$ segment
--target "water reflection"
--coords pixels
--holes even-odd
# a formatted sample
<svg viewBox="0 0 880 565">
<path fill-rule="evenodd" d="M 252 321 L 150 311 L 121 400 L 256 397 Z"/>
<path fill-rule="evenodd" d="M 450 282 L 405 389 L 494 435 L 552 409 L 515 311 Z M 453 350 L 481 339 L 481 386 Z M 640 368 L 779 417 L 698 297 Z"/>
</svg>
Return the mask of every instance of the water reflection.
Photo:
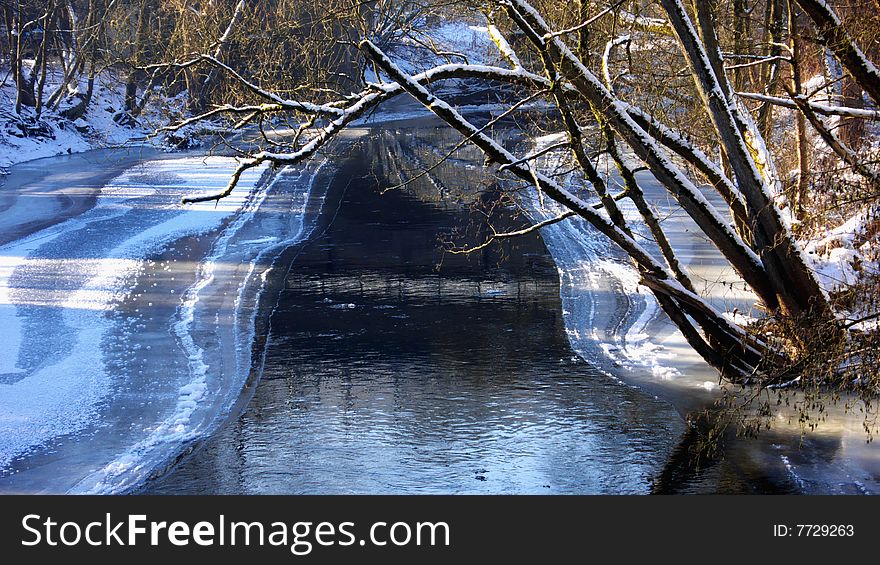
<svg viewBox="0 0 880 565">
<path fill-rule="evenodd" d="M 726 436 L 719 459 L 693 459 L 693 447 L 700 441 L 699 428 L 686 431 L 681 415 L 710 407 L 718 394 L 700 385 L 713 376 L 701 362 L 683 370 L 681 383 L 611 367 L 592 330 L 623 324 L 641 314 L 626 305 L 618 287 L 599 280 L 578 287 L 570 278 L 563 281 L 563 294 L 572 298 L 563 310 L 556 266 L 536 234 L 508 241 L 467 256 L 444 254 L 443 240 L 471 246 L 488 238 L 487 218 L 499 231 L 524 225 L 511 208 L 502 206 L 493 179 L 483 176 L 479 154 L 468 148 L 441 162 L 459 139 L 447 129 L 415 128 L 372 133 L 340 167 L 326 198 L 323 214 L 311 240 L 289 251 L 293 259 L 279 307 L 273 316 L 263 378 L 246 409 L 168 476 L 147 486 L 154 493 L 847 493 L 872 492 L 877 486 L 876 448 L 854 445 L 863 435 L 833 428 L 859 422 L 835 413 L 818 433 L 801 439 L 795 426 L 779 425 L 756 440 Z M 585 363 L 571 351 L 563 315 L 587 321 L 568 330 L 583 332 Z M 582 240 L 570 236 L 562 241 L 576 257 L 588 257 Z M 726 272 L 704 268 L 705 285 L 726 279 Z M 648 333 L 661 339 L 669 324 L 652 322 Z M 624 386 L 597 367 L 610 370 L 640 387 Z M 606 241 L 595 240 L 597 256 L 608 253 Z M 743 297 L 736 291 L 719 297 L 727 304 Z M 690 353 L 672 350 L 682 360 Z M 408 181 L 406 187 L 382 190 Z"/>
<path fill-rule="evenodd" d="M 380 188 L 399 181 L 386 171 L 414 169 L 414 160 L 388 165 L 371 157 L 404 158 L 428 149 L 413 136 L 391 149 L 375 136 L 343 165 L 326 199 L 324 218 L 314 237 L 297 250 L 273 324 L 263 377 L 245 411 L 174 472 L 151 487 L 151 492 L 266 493 L 593 493 L 648 492 L 683 427 L 674 409 L 637 389 L 623 385 L 572 355 L 564 330 L 556 269 L 537 235 L 523 238 L 467 256 L 444 254 L 440 242 L 454 228 L 472 226 L 455 236 L 483 242 L 486 216 L 463 202 L 464 193 L 487 183 L 476 167 L 437 169 L 406 188 L 379 194 Z M 495 208 L 491 220 L 498 227 L 520 225 L 507 210 Z"/>
</svg>

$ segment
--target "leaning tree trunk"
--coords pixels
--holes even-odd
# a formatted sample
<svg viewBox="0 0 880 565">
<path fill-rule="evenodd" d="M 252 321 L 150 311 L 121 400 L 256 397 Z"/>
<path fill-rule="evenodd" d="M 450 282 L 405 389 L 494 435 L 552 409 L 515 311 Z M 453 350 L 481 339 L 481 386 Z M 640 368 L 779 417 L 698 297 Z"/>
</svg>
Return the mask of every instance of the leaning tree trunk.
<svg viewBox="0 0 880 565">
<path fill-rule="evenodd" d="M 650 135 L 645 131 L 628 115 L 625 104 L 612 95 L 598 78 L 581 64 L 579 60 L 560 39 L 554 38 L 547 42 L 547 48 L 559 62 L 559 69 L 581 96 L 594 107 L 600 109 L 610 124 L 630 146 L 639 158 L 646 163 L 651 172 L 665 186 L 718 249 L 770 310 L 776 310 L 779 306 L 778 294 L 768 276 L 761 261 L 718 213 L 705 199 L 697 188 L 679 168 L 672 163 Z M 533 8 L 520 0 L 514 0 L 506 7 L 509 14 L 522 30 L 535 29 L 534 42 L 542 42 L 541 35 L 551 33 L 550 29 Z"/>
<path fill-rule="evenodd" d="M 864 53 L 843 26 L 839 17 L 824 0 L 791 0 L 796 2 L 813 21 L 820 35 L 820 39 L 825 46 L 832 50 L 835 56 L 851 75 L 861 88 L 867 93 L 877 106 L 880 106 L 880 72 L 875 65 L 868 60 Z"/>
<path fill-rule="evenodd" d="M 779 304 L 788 315 L 798 317 L 812 313 L 827 318 L 831 316 L 827 298 L 806 263 L 798 246 L 771 199 L 770 192 L 749 149 L 744 133 L 737 124 L 737 108 L 724 96 L 720 81 L 726 81 L 725 77 L 717 77 L 710 63 L 710 56 L 701 43 L 686 11 L 679 0 L 661 0 L 690 67 L 694 80 L 712 123 L 727 154 L 739 188 L 746 200 L 753 224 L 755 244 Z"/>
</svg>

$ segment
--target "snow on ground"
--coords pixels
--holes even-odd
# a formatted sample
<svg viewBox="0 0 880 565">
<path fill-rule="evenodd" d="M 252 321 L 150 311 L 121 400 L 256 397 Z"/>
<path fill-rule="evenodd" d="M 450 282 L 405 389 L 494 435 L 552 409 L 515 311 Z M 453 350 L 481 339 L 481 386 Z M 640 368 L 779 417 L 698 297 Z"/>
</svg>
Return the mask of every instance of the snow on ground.
<svg viewBox="0 0 880 565">
<path fill-rule="evenodd" d="M 416 74 L 427 70 L 435 66 L 450 63 L 484 64 L 498 62 L 501 58 L 500 53 L 489 35 L 488 28 L 477 23 L 457 22 L 444 22 L 420 32 L 399 39 L 386 48 L 391 59 L 400 69 L 409 74 Z M 365 70 L 365 79 L 369 82 L 377 82 L 375 71 L 371 66 Z M 436 55 L 443 52 L 443 56 Z"/>
<path fill-rule="evenodd" d="M 459 54 L 462 56 L 452 58 L 465 59 L 470 63 L 477 64 L 498 61 L 500 55 L 489 36 L 489 31 L 485 24 L 456 21 L 454 22 L 444 22 L 429 32 L 428 36 L 442 51 Z"/>
<path fill-rule="evenodd" d="M 860 245 L 857 238 L 865 232 L 867 223 L 871 220 L 871 214 L 861 211 L 833 229 L 825 229 L 824 233 L 805 241 L 805 251 L 811 259 L 818 279 L 823 286 L 829 290 L 858 283 L 862 271 L 870 267 L 870 262 L 866 262 L 863 258 L 871 249 L 873 242 L 866 239 Z M 877 273 L 876 262 L 872 270 Z"/>
<path fill-rule="evenodd" d="M 104 465 L 78 482 L 71 492 L 112 493 L 137 486 L 155 465 L 163 464 L 187 443 L 210 433 L 239 397 L 242 386 L 252 370 L 257 308 L 271 266 L 271 258 L 282 250 L 308 236 L 315 225 L 307 217 L 312 192 L 319 174 L 327 164 L 328 159 L 304 167 L 284 169 L 260 189 L 219 233 L 199 268 L 195 282 L 185 290 L 170 329 L 186 361 L 174 407 Z"/>
<path fill-rule="evenodd" d="M 818 218 L 824 216 L 824 221 L 810 223 L 819 224 L 801 235 L 800 244 L 804 250 L 804 255 L 814 271 L 821 286 L 829 293 L 858 283 L 868 274 L 880 274 L 880 248 L 872 227 L 879 215 L 875 205 L 868 200 L 860 200 L 841 206 L 831 198 L 843 198 L 845 194 L 825 194 L 820 171 L 824 169 L 831 170 L 842 187 L 863 182 L 851 169 L 843 164 L 812 126 L 807 124 L 807 135 L 813 173 L 817 173 L 812 191 L 816 200 L 810 204 L 817 209 L 812 212 Z M 804 82 L 804 90 L 811 102 L 831 106 L 840 106 L 843 102 L 840 81 L 830 80 L 825 74 L 817 74 Z M 787 145 L 793 152 L 796 142 L 795 110 L 782 107 L 774 107 L 774 130 L 771 142 L 777 145 Z M 866 133 L 864 143 L 858 155 L 869 163 L 880 158 L 880 123 L 865 120 Z M 831 131 L 837 131 L 843 120 L 838 116 L 819 117 Z M 834 74 L 841 72 L 832 56 L 827 62 Z M 789 182 L 794 182 L 798 174 L 796 169 L 788 172 Z M 784 209 L 785 217 L 792 216 L 789 208 Z M 865 98 L 866 107 L 871 108 L 871 101 Z"/>
<path fill-rule="evenodd" d="M 22 105 L 21 115 L 15 114 L 15 86 L 11 78 L 0 83 L 0 173 L 15 163 L 67 153 L 74 153 L 96 148 L 119 145 L 143 140 L 159 122 L 164 112 L 179 110 L 183 103 L 183 99 L 167 99 L 158 92 L 151 98 L 136 123 L 124 119 L 120 113 L 124 107 L 124 94 L 125 86 L 112 71 L 105 71 L 95 78 L 93 97 L 82 117 L 72 121 L 60 115 L 76 99 L 67 97 L 55 108 L 45 109 L 38 121 L 33 108 Z M 56 66 L 47 69 L 46 98 L 55 90 L 62 78 L 60 69 Z M 77 90 L 83 94 L 86 90 L 86 78 L 81 78 Z M 29 127 L 32 135 L 25 135 L 21 127 Z M 6 69 L 0 68 L 0 73 L 8 75 Z M 33 60 L 24 63 L 33 65 Z"/>
<path fill-rule="evenodd" d="M 576 217 L 541 229 L 542 236 L 559 269 L 565 324 L 573 349 L 588 361 L 609 367 L 622 368 L 633 374 L 646 373 L 653 379 L 690 389 L 712 390 L 718 387 L 714 374 L 687 344 L 680 332 L 665 318 L 651 292 L 639 284 L 639 275 L 625 256 L 582 219 Z M 660 184 L 648 172 L 638 172 L 637 179 L 647 199 L 655 208 L 679 258 L 689 269 L 699 292 L 721 311 L 749 313 L 755 300 L 733 270 Z M 657 257 L 661 256 L 636 208 L 627 198 L 619 202 L 621 211 L 635 231 L 637 240 Z M 564 210 L 546 198 L 542 205 L 535 194 L 524 205 L 535 221 L 552 218 Z M 622 189 L 614 164 L 608 158 L 600 159 L 598 168 L 608 183 L 610 192 L 615 193 Z M 552 134 L 538 138 L 532 150 L 537 152 L 564 139 L 563 134 Z M 542 166 L 549 170 L 566 168 L 559 162 L 562 152 L 556 150 L 542 158 Z M 569 174 L 563 181 L 570 185 L 585 184 L 584 179 Z M 723 204 L 717 195 L 708 191 L 704 194 L 716 207 Z M 625 160 L 631 161 L 634 156 L 624 155 Z"/>
<path fill-rule="evenodd" d="M 206 203 L 183 207 L 178 204 L 182 195 L 222 189 L 227 183 L 236 164 L 232 158 L 212 157 L 153 161 L 125 172 L 100 191 L 94 208 L 77 217 L 0 247 L 0 340 L 4 345 L 0 373 L 0 470 L 15 457 L 58 436 L 81 429 L 90 422 L 113 384 L 114 375 L 105 367 L 101 344 L 109 335 L 111 323 L 106 314 L 130 292 L 131 281 L 143 267 L 145 257 L 186 234 L 204 233 L 213 229 L 243 206 L 263 171 L 259 168 L 246 172 L 232 195 L 220 204 Z"/>
</svg>

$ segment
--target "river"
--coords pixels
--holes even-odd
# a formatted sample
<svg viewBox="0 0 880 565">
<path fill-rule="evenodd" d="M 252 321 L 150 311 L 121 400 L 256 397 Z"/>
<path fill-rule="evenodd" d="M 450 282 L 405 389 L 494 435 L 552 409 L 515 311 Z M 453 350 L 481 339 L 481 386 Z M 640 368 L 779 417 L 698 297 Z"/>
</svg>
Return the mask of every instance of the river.
<svg viewBox="0 0 880 565">
<path fill-rule="evenodd" d="M 677 344 L 671 331 L 608 265 L 590 253 L 607 250 L 577 224 L 519 238 L 466 256 L 444 252 L 449 244 L 474 245 L 486 240 L 486 215 L 498 230 L 523 225 L 514 207 L 497 205 L 498 187 L 480 171 L 478 155 L 466 150 L 423 177 L 415 176 L 458 141 L 428 119 L 353 130 L 333 157 L 279 173 L 257 172 L 243 184 L 257 188 L 225 208 L 180 209 L 173 204 L 182 193 L 221 185 L 230 161 L 184 156 L 94 154 L 14 167 L 3 190 L 20 195 L 8 203 L 4 245 L 7 285 L 5 318 L 21 325 L 16 357 L 8 347 L 1 381 L 10 409 L 0 427 L 9 456 L 0 475 L 3 492 L 268 493 L 874 493 L 878 479 L 876 448 L 859 435 L 857 418 L 835 412 L 819 433 L 803 438 L 783 422 L 757 439 L 728 437 L 721 457 L 695 465 L 684 454 L 691 440 L 684 415 L 711 404 L 717 392 L 712 372 Z M 718 277 L 717 265 L 684 222 L 674 238 L 705 278 Z M 25 385 L 52 387 L 53 378 L 68 388 L 32 410 Z M 36 204 L 41 222 L 24 226 L 26 195 L 42 191 L 53 205 Z M 645 356 L 665 359 L 658 365 L 631 363 L 616 352 L 633 349 L 637 340 Z M 66 177 L 74 166 L 83 169 L 81 200 L 72 199 Z M 110 279 L 93 267 L 108 258 L 130 264 Z M 628 330 L 636 326 L 661 346 L 648 348 Z M 108 287 L 117 294 L 98 300 L 85 292 Z M 403 179 L 413 181 L 403 189 L 383 190 Z M 23 421 L 48 412 L 55 417 Z"/>
</svg>

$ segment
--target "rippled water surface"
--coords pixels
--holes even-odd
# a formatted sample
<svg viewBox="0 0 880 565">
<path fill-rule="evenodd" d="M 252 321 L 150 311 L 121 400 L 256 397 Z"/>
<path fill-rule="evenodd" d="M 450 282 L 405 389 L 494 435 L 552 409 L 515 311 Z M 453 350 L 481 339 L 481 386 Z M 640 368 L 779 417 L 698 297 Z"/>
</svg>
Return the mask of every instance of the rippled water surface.
<svg viewBox="0 0 880 565">
<path fill-rule="evenodd" d="M 530 236 L 466 256 L 443 253 L 442 239 L 474 244 L 486 238 L 483 214 L 447 194 L 450 176 L 431 179 L 379 195 L 388 182 L 368 156 L 388 149 L 374 136 L 344 164 L 328 194 L 316 235 L 296 250 L 278 308 L 274 315 L 263 377 L 246 409 L 173 473 L 151 487 L 152 492 L 261 493 L 648 493 L 683 427 L 680 417 L 669 405 L 637 389 L 621 384 L 573 355 L 564 332 L 556 269 L 539 237 Z M 409 133 L 397 147 L 411 162 L 420 158 L 418 141 Z M 495 227 L 518 225 L 507 210 L 490 214 Z M 465 175 L 459 183 L 478 181 Z"/>
<path fill-rule="evenodd" d="M 451 246 L 476 246 L 492 234 L 526 225 L 484 171 L 481 158 L 470 149 L 448 152 L 460 140 L 434 125 L 409 123 L 399 129 L 389 125 L 365 131 L 344 159 L 340 157 L 311 237 L 286 251 L 289 273 L 274 272 L 285 288 L 271 322 L 262 378 L 245 407 L 173 471 L 147 486 L 147 493 L 871 493 L 878 483 L 876 451 L 857 430 L 858 416 L 836 414 L 816 433 L 803 437 L 782 413 L 775 427 L 755 439 L 725 435 L 716 459 L 694 458 L 692 448 L 702 440 L 685 426 L 683 416 L 710 408 L 716 396 L 703 385 L 718 378 L 703 364 L 683 362 L 684 374 L 663 377 L 651 366 L 619 367 L 609 347 L 644 310 L 621 285 L 590 275 L 596 270 L 590 260 L 615 261 L 607 242 L 570 223 L 511 240 L 465 255 L 443 252 Z M 699 263 L 707 245 L 689 236 L 685 225 L 673 237 Z M 669 331 L 659 318 L 644 327 L 653 338 Z"/>
</svg>

